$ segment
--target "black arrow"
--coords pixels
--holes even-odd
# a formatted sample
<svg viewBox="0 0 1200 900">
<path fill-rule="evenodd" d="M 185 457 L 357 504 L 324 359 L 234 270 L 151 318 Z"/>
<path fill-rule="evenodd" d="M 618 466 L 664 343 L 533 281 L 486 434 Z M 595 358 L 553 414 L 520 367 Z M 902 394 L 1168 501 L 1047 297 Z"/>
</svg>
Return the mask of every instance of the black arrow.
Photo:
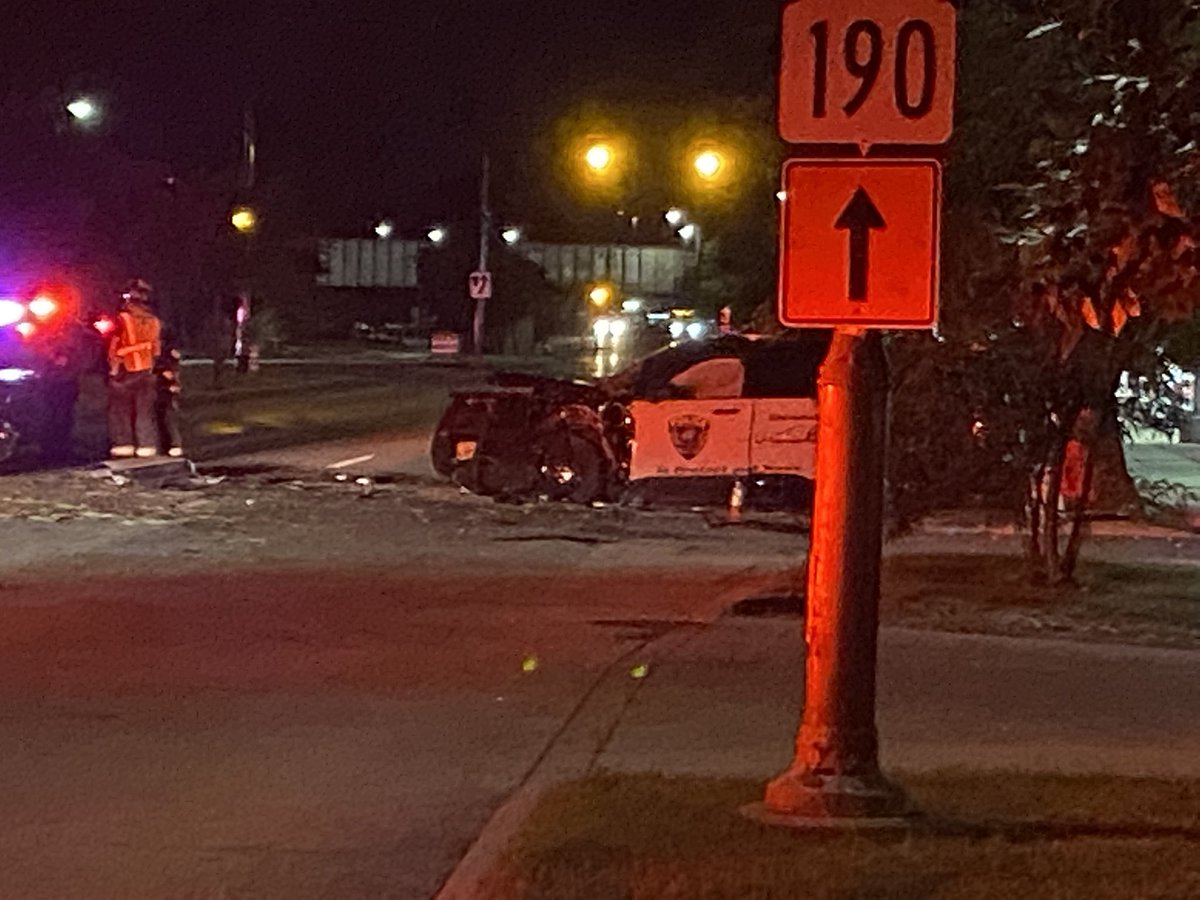
<svg viewBox="0 0 1200 900">
<path fill-rule="evenodd" d="M 865 189 L 860 187 L 834 224 L 838 230 L 848 230 L 850 235 L 849 299 L 855 301 L 867 301 L 870 261 L 870 231 L 875 230 L 884 230 L 887 226 L 884 219 Z"/>
</svg>

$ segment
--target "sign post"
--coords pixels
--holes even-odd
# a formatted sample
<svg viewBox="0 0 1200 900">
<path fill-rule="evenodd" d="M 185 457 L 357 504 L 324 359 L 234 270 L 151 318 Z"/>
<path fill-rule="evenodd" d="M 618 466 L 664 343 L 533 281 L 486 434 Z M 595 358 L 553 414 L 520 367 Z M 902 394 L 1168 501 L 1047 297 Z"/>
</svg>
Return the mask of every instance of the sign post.
<svg viewBox="0 0 1200 900">
<path fill-rule="evenodd" d="M 823 366 L 818 387 L 818 425 L 815 491 L 807 590 L 805 707 L 792 767 L 767 786 L 764 818 L 786 822 L 895 817 L 905 813 L 905 796 L 885 779 L 879 770 L 876 722 L 876 667 L 887 429 L 888 375 L 880 332 L 838 328 Z"/>
<path fill-rule="evenodd" d="M 834 328 L 834 336 L 819 378 L 815 493 L 807 592 L 805 705 L 792 766 L 768 785 L 764 803 L 751 810 L 757 818 L 778 825 L 807 826 L 899 817 L 907 812 L 907 798 L 880 773 L 876 719 L 876 675 L 887 436 L 888 372 L 880 328 L 933 328 L 937 323 L 941 168 L 936 160 L 911 158 L 911 147 L 941 144 L 949 139 L 953 122 L 956 13 L 949 0 L 795 0 L 785 8 L 779 132 L 788 143 L 832 145 L 817 158 L 794 158 L 785 165 L 779 320 L 789 327 Z M 902 144 L 900 153 L 867 156 L 870 147 Z"/>
<path fill-rule="evenodd" d="M 470 294 L 474 304 L 472 327 L 472 349 L 474 354 L 482 356 L 484 351 L 486 304 L 492 297 L 493 291 L 492 278 L 489 268 L 489 256 L 492 215 L 490 204 L 490 157 L 485 154 L 483 158 L 481 179 L 480 212 L 481 217 L 479 263 L 477 271 L 471 274 L 469 281 Z"/>
</svg>

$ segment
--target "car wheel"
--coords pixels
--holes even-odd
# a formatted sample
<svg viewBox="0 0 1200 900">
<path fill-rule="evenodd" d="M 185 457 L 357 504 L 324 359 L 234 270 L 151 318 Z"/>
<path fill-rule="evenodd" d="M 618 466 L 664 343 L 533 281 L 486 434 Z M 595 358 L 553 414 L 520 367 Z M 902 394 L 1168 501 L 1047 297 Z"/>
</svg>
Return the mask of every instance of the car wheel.
<svg viewBox="0 0 1200 900">
<path fill-rule="evenodd" d="M 598 441 L 603 438 L 581 430 L 559 426 L 541 435 L 537 445 L 538 452 L 539 492 L 553 500 L 586 504 L 605 499 L 611 475 L 609 461 Z"/>
</svg>

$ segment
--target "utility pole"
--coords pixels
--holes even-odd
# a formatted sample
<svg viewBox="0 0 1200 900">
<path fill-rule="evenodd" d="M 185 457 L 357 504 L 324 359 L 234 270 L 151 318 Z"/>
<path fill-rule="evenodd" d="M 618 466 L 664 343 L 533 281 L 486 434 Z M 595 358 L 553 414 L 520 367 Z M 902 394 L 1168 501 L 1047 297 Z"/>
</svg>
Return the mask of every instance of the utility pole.
<svg viewBox="0 0 1200 900">
<path fill-rule="evenodd" d="M 253 269 L 253 226 L 242 235 L 242 275 L 238 289 L 234 326 L 234 354 L 236 371 L 240 374 L 248 373 L 251 363 L 251 348 L 247 337 L 248 325 L 252 314 L 254 286 Z M 247 101 L 243 114 L 242 133 L 243 145 L 238 177 L 238 191 L 242 201 L 249 204 L 256 184 L 257 170 L 257 134 L 256 121 L 252 101 Z M 254 213 L 253 207 L 249 206 L 250 211 Z"/>
<path fill-rule="evenodd" d="M 490 159 L 487 153 L 483 155 L 480 201 L 480 217 L 481 221 L 479 262 L 478 271 L 482 273 L 489 273 L 489 255 L 492 226 L 492 212 L 490 206 Z M 473 352 L 481 357 L 484 352 L 484 341 L 487 298 L 480 296 L 475 299 L 473 326 Z"/>
</svg>

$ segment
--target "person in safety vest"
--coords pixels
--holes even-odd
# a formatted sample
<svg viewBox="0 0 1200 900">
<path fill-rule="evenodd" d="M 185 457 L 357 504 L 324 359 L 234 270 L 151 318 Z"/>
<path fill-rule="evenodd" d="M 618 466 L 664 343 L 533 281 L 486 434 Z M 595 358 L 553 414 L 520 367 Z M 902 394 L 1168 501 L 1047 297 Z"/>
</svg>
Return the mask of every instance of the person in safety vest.
<svg viewBox="0 0 1200 900">
<path fill-rule="evenodd" d="M 155 366 L 161 351 L 161 323 L 150 307 L 150 285 L 138 278 L 130 284 L 122 295 L 122 304 L 108 351 L 109 375 L 108 419 L 111 454 L 113 458 L 152 457 L 158 455 L 159 433 L 156 406 L 157 391 Z"/>
</svg>

